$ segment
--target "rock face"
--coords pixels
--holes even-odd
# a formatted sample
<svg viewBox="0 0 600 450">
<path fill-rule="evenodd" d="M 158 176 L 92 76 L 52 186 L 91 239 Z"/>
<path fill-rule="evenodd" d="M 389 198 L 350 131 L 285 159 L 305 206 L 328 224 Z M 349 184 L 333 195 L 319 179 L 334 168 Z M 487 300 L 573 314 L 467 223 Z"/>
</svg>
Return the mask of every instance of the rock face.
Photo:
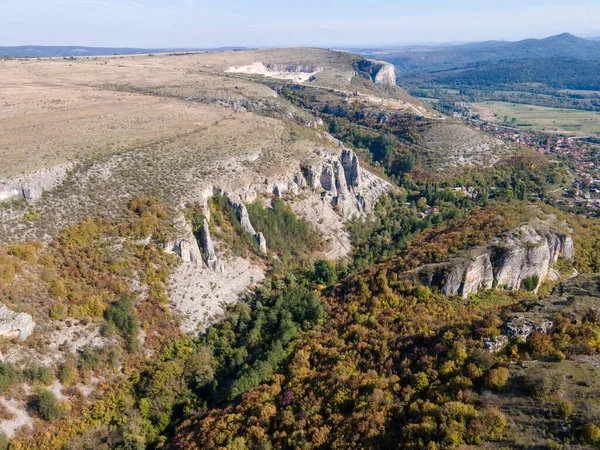
<svg viewBox="0 0 600 450">
<path fill-rule="evenodd" d="M 223 264 L 218 258 L 215 249 L 214 243 L 211 238 L 209 228 L 208 221 L 205 220 L 201 232 L 201 241 L 203 249 L 204 255 L 204 260 L 209 269 L 215 272 L 223 271 Z"/>
<path fill-rule="evenodd" d="M 249 233 L 255 236 L 256 232 L 250 221 L 249 215 L 246 207 L 244 203 L 240 202 L 234 202 L 230 200 L 232 205 L 236 211 L 241 225 L 248 233 Z"/>
<path fill-rule="evenodd" d="M 358 158 L 354 152 L 347 149 L 343 149 L 341 155 L 341 163 L 345 174 L 347 185 L 352 188 L 359 188 L 359 184 L 360 168 Z"/>
<path fill-rule="evenodd" d="M 206 219 L 199 239 L 203 254 L 198 260 L 203 260 L 211 270 L 220 271 L 224 263 L 220 261 L 219 252 L 211 238 L 207 221 L 211 219 L 207 201 L 212 195 L 225 194 L 236 213 L 242 227 L 258 241 L 260 253 L 267 255 L 268 250 L 265 236 L 251 222 L 245 202 L 252 202 L 261 195 L 273 195 L 279 198 L 291 198 L 300 201 L 309 197 L 327 206 L 341 225 L 347 219 L 354 217 L 364 217 L 371 214 L 373 206 L 381 195 L 393 188 L 390 184 L 360 167 L 358 158 L 353 151 L 344 147 L 342 143 L 325 133 L 321 136 L 336 147 L 322 147 L 314 150 L 316 157 L 310 163 L 302 164 L 281 175 L 266 179 L 258 180 L 253 184 L 233 189 L 226 189 L 216 185 L 205 188 L 194 201 L 201 205 Z M 166 251 L 172 251 L 180 255 L 185 262 L 192 261 L 197 257 L 190 229 L 185 236 L 166 246 Z M 316 218 L 309 214 L 313 223 L 319 228 L 323 217 Z"/>
<path fill-rule="evenodd" d="M 259 244 L 259 250 L 262 255 L 267 255 L 267 247 L 266 240 L 262 232 L 258 232 L 260 233 L 256 234 L 256 238 Z"/>
<path fill-rule="evenodd" d="M 228 73 L 237 73 L 262 75 L 268 77 L 290 80 L 298 83 L 302 83 L 311 79 L 311 77 L 328 69 L 329 68 L 310 65 L 303 65 L 283 64 L 264 62 L 259 61 L 245 66 L 238 66 L 230 67 L 225 71 Z"/>
<path fill-rule="evenodd" d="M 345 218 L 350 218 L 354 216 L 365 216 L 370 214 L 375 203 L 382 194 L 390 189 L 391 185 L 361 168 L 356 154 L 351 150 L 344 148 L 342 144 L 337 141 L 340 146 L 340 152 L 332 154 L 326 160 L 306 168 L 304 172 L 308 186 L 318 192 L 322 192 L 322 195 L 338 208 L 338 212 Z"/>
<path fill-rule="evenodd" d="M 393 65 L 389 64 L 384 64 L 381 68 L 377 73 L 374 80 L 375 84 L 394 86 L 396 85 L 396 78 L 395 69 Z"/>
<path fill-rule="evenodd" d="M 196 238 L 194 235 L 191 225 L 185 221 L 185 220 L 182 216 L 179 221 L 181 228 L 181 237 L 174 241 L 165 243 L 164 248 L 165 252 L 177 254 L 185 263 L 192 263 L 197 266 L 203 266 L 202 255 Z M 139 243 L 146 245 L 151 241 L 151 235 L 147 238 Z"/>
<path fill-rule="evenodd" d="M 513 337 L 523 341 L 525 341 L 532 332 L 547 333 L 554 326 L 553 322 L 548 320 L 542 320 L 537 323 L 523 316 L 516 316 L 504 324 L 503 329 L 504 334 L 508 337 Z"/>
<path fill-rule="evenodd" d="M 470 257 L 452 262 L 440 269 L 432 276 L 431 280 L 441 280 L 441 289 L 446 296 L 459 295 L 466 298 L 470 293 L 477 293 L 479 289 L 484 288 L 488 289 L 497 286 L 513 290 L 522 288 L 524 280 L 538 278 L 538 283 L 533 292 L 538 290 L 540 284 L 548 278 L 552 266 L 561 255 L 564 259 L 571 259 L 574 255 L 573 241 L 570 235 L 549 228 L 537 229 L 529 225 L 525 225 L 496 238 L 486 247 L 482 247 L 472 251 Z"/>
<path fill-rule="evenodd" d="M 396 78 L 395 69 L 393 65 L 385 62 L 366 59 L 358 62 L 357 66 L 359 75 L 370 80 L 374 83 L 379 85 L 396 86 Z"/>
<path fill-rule="evenodd" d="M 36 201 L 41 197 L 43 192 L 54 188 L 61 184 L 67 177 L 72 165 L 68 164 L 63 164 L 50 169 L 45 169 L 18 177 L 5 180 L 0 180 L 0 202 L 24 199 L 28 201 Z"/>
<path fill-rule="evenodd" d="M 25 313 L 17 313 L 9 309 L 4 305 L 0 305 L 0 336 L 8 338 L 17 338 L 24 340 L 31 335 L 35 327 L 35 323 L 30 315 Z"/>
<path fill-rule="evenodd" d="M 262 255 L 267 255 L 267 245 L 266 240 L 262 232 L 257 233 L 250 220 L 246 205 L 241 201 L 232 200 L 231 196 L 227 195 L 230 203 L 236 211 L 238 218 L 243 229 L 248 233 L 254 236 L 259 245 L 259 250 Z M 298 185 L 294 180 L 288 184 L 288 189 L 292 194 L 297 195 L 299 190 Z M 281 196 L 285 190 L 282 186 L 276 184 L 274 188 L 274 193 L 277 197 L 281 197 Z"/>
<path fill-rule="evenodd" d="M 460 263 L 453 267 L 447 276 L 446 281 L 442 289 L 442 293 L 449 296 L 454 295 L 461 295 L 465 298 L 470 293 L 476 292 L 481 288 L 489 289 L 493 286 L 494 278 L 493 270 L 489 254 L 483 253 L 470 260 Z"/>
</svg>

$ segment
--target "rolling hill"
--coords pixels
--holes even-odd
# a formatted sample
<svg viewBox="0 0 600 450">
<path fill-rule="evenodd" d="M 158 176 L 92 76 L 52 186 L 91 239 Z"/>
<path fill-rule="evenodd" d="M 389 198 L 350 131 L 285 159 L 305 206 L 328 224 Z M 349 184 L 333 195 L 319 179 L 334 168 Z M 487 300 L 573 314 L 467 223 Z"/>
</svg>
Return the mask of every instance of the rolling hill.
<svg viewBox="0 0 600 450">
<path fill-rule="evenodd" d="M 404 72 L 426 72 L 464 67 L 483 62 L 493 62 L 545 58 L 567 58 L 594 61 L 600 60 L 600 43 L 593 40 L 580 38 L 567 33 L 541 39 L 528 39 L 516 42 L 492 41 L 451 46 L 423 47 L 404 48 L 390 51 L 386 54 L 379 52 L 378 57 L 394 64 Z"/>
<path fill-rule="evenodd" d="M 437 84 L 455 87 L 471 86 L 497 88 L 502 85 L 507 86 L 518 84 L 541 84 L 558 89 L 593 90 L 600 90 L 600 61 L 591 61 L 581 60 L 564 57 L 554 57 L 550 58 L 533 58 L 493 62 L 489 61 L 479 62 L 469 66 L 448 70 L 429 72 L 426 78 Z M 420 73 L 419 78 L 423 79 Z"/>
</svg>

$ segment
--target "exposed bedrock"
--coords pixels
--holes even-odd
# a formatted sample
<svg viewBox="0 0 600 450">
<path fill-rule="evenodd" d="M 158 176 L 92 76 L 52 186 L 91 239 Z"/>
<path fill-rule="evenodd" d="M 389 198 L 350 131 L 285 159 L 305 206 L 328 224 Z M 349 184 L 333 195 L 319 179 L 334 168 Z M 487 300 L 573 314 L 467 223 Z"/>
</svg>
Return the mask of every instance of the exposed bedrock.
<svg viewBox="0 0 600 450">
<path fill-rule="evenodd" d="M 267 245 L 266 240 L 262 232 L 260 232 L 255 235 L 259 245 L 259 250 L 262 255 L 266 255 L 267 253 Z"/>
<path fill-rule="evenodd" d="M 208 267 L 210 269 L 215 272 L 223 271 L 223 263 L 219 259 L 215 250 L 215 246 L 213 241 L 211 237 L 209 228 L 208 221 L 204 221 L 202 230 L 200 234 L 201 236 L 201 242 L 203 250 L 204 256 L 204 261 Z"/>
<path fill-rule="evenodd" d="M 33 320 L 31 315 L 24 313 L 18 313 L 11 310 L 4 305 L 0 305 L 0 337 L 11 338 L 17 338 L 23 340 L 31 335 L 35 327 L 35 323 Z"/>
<path fill-rule="evenodd" d="M 211 270 L 220 271 L 224 263 L 221 253 L 211 238 L 209 229 L 210 211 L 208 207 L 208 199 L 217 194 L 225 194 L 235 211 L 243 229 L 257 240 L 261 254 L 267 254 L 268 244 L 263 233 L 252 224 L 246 204 L 254 201 L 260 196 L 272 196 L 293 200 L 304 192 L 337 211 L 340 223 L 350 218 L 360 216 L 365 217 L 371 214 L 373 206 L 382 195 L 391 189 L 390 184 L 360 167 L 356 154 L 339 143 L 337 148 L 322 148 L 314 150 L 317 156 L 311 163 L 300 164 L 283 174 L 266 179 L 257 180 L 256 183 L 232 189 L 230 184 L 226 189 L 215 184 L 200 191 L 197 202 L 201 205 L 206 219 L 200 234 L 200 242 L 204 262 Z M 167 249 L 180 255 L 185 262 L 202 259 L 191 229 L 186 225 L 186 234 L 166 246 Z M 324 135 L 325 139 L 329 140 L 330 135 Z"/>
<path fill-rule="evenodd" d="M 43 192 L 53 189 L 65 181 L 73 164 L 62 164 L 49 169 L 43 169 L 35 172 L 4 180 L 0 180 L 0 202 L 24 199 L 28 201 L 35 201 L 42 197 Z"/>
<path fill-rule="evenodd" d="M 344 148 L 342 144 L 339 152 L 334 153 L 328 158 L 318 163 L 305 167 L 304 172 L 308 186 L 317 192 L 321 191 L 330 200 L 332 204 L 336 205 L 341 216 L 347 218 L 354 216 L 366 216 L 371 214 L 373 206 L 382 194 L 391 189 L 390 184 L 361 168 L 357 156 L 352 150 Z"/>
<path fill-rule="evenodd" d="M 238 202 L 233 201 L 229 200 L 236 211 L 241 225 L 247 233 L 254 235 L 257 233 L 251 223 L 247 209 L 244 203 L 240 201 Z"/>
<path fill-rule="evenodd" d="M 391 64 L 386 62 L 367 59 L 359 61 L 356 65 L 356 67 L 360 76 L 369 80 L 378 85 L 396 86 L 396 80 L 395 67 Z"/>
<path fill-rule="evenodd" d="M 186 263 L 193 263 L 198 266 L 202 266 L 203 264 L 202 255 L 196 238 L 193 233 L 191 226 L 182 219 L 183 225 L 183 232 L 180 238 L 172 242 L 165 243 L 165 251 L 169 253 L 175 253 Z"/>
<path fill-rule="evenodd" d="M 465 297 L 484 288 L 488 289 L 497 286 L 513 290 L 522 288 L 526 279 L 535 292 L 548 277 L 551 268 L 558 258 L 571 259 L 575 255 L 572 237 L 568 234 L 548 228 L 540 230 L 526 224 L 497 238 L 485 247 L 481 247 L 471 251 L 468 257 L 454 260 L 437 268 L 431 275 L 431 284 L 439 284 L 444 295 L 458 295 Z"/>
</svg>

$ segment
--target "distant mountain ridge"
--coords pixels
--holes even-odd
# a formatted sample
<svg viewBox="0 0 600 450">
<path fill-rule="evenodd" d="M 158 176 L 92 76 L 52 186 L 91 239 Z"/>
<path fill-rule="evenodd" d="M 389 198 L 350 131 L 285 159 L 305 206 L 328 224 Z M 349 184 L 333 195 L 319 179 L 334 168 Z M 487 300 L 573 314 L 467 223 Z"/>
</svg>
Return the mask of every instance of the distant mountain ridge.
<svg viewBox="0 0 600 450">
<path fill-rule="evenodd" d="M 0 46 L 0 57 L 4 56 L 12 58 L 24 58 L 31 57 L 35 58 L 42 57 L 61 57 L 123 55 L 158 53 L 185 52 L 241 50 L 246 49 L 242 47 L 201 48 L 141 48 L 119 47 L 97 47 L 75 46 L 47 46 L 28 45 L 24 46 Z"/>
<path fill-rule="evenodd" d="M 542 58 L 569 58 L 590 61 L 600 60 L 600 44 L 597 40 L 580 38 L 568 33 L 557 35 L 542 39 L 528 39 L 516 42 L 496 41 L 463 44 L 451 46 L 416 47 L 393 50 L 386 53 L 378 52 L 378 58 L 394 64 L 402 71 L 427 72 L 460 68 L 483 62 L 494 62 Z"/>
</svg>

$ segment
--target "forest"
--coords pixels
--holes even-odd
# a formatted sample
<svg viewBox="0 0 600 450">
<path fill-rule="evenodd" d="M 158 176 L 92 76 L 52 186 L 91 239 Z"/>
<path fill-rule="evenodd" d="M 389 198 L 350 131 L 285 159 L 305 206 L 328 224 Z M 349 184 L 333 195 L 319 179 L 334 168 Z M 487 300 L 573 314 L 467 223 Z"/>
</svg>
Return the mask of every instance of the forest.
<svg viewBox="0 0 600 450">
<path fill-rule="evenodd" d="M 327 130 L 360 155 L 362 164 L 394 183 L 394 189 L 379 199 L 369 220 L 355 218 L 347 225 L 354 252 L 340 262 L 322 259 L 323 236 L 283 200 L 268 195 L 246 204 L 251 223 L 263 232 L 270 247 L 267 255 L 260 254 L 256 240 L 244 230 L 234 207 L 224 195 L 214 195 L 209 202 L 210 232 L 228 253 L 255 261 L 266 267 L 266 278 L 228 308 L 226 316 L 198 335 L 183 335 L 178 328 L 181 317 L 168 308 L 168 280 L 179 259 L 163 250 L 175 232 L 175 212 L 157 198 L 133 197 L 119 219 L 91 218 L 66 229 L 46 247 L 35 241 L 0 247 L 0 293 L 16 307 L 35 300 L 41 305 L 35 318 L 40 326 L 50 326 L 48 319 L 97 325 L 110 344 L 103 347 L 86 345 L 56 368 L 37 364 L 24 368 L 0 362 L 0 390 L 24 397 L 41 426 L 18 432 L 11 441 L 1 435 L 0 449 L 133 450 L 156 449 L 307 449 L 394 448 L 440 450 L 485 443 L 512 448 L 564 448 L 568 444 L 591 450 L 600 444 L 600 373 L 586 373 L 584 382 L 577 362 L 600 352 L 600 317 L 589 300 L 596 278 L 581 286 L 567 285 L 561 298 L 562 280 L 550 281 L 534 294 L 535 279 L 527 279 L 522 290 L 489 289 L 465 299 L 444 296 L 439 289 L 402 276 L 407 270 L 450 259 L 536 217 L 536 210 L 555 217 L 574 229 L 577 260 L 556 262 L 562 274 L 599 272 L 600 230 L 596 221 L 562 211 L 547 203 L 547 191 L 566 182 L 566 168 L 525 150 L 490 168 L 430 173 L 420 139 L 431 123 L 415 117 L 391 114 L 386 116 L 315 97 L 312 92 L 286 87 L 279 90 L 290 101 L 320 115 Z M 549 332 L 535 331 L 525 340 L 512 335 L 498 351 L 489 351 L 488 343 L 506 333 L 506 323 L 540 304 L 565 301 L 566 308 L 548 311 L 554 325 Z M 198 240 L 206 220 L 198 204 L 187 204 L 183 215 Z M 57 379 L 70 391 L 69 400 L 57 396 L 50 388 Z M 102 379 L 89 401 L 75 386 L 91 384 Z M 30 393 L 18 388 L 25 380 L 35 387 Z M 527 433 L 518 432 L 517 420 L 530 425 Z M 40 339 L 34 345 L 47 352 L 50 344 Z M 17 276 L 27 281 L 19 287 L 12 282 Z M 544 371 L 535 370 L 538 364 L 548 365 Z"/>
</svg>

